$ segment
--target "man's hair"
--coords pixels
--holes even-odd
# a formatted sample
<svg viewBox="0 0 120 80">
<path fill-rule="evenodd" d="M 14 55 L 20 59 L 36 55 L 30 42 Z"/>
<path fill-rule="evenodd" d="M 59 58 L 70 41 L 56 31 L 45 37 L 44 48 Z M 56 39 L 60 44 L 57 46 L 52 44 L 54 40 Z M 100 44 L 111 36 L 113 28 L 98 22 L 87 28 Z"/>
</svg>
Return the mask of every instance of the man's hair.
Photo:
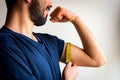
<svg viewBox="0 0 120 80">
<path fill-rule="evenodd" d="M 7 8 L 9 9 L 13 7 L 17 2 L 17 0 L 5 0 L 6 2 Z"/>
</svg>

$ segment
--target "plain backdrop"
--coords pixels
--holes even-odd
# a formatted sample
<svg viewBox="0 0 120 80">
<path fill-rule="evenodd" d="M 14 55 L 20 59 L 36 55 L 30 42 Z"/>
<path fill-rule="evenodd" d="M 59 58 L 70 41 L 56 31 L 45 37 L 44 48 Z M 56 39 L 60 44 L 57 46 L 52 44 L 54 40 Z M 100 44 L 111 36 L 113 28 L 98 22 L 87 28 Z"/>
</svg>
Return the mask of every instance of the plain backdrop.
<svg viewBox="0 0 120 80">
<path fill-rule="evenodd" d="M 120 80 L 120 40 L 120 0 L 52 0 L 54 4 L 54 8 L 50 10 L 52 11 L 56 6 L 61 6 L 66 8 L 79 15 L 86 25 L 91 31 L 102 48 L 106 57 L 107 57 L 107 63 L 103 66 L 99 68 L 85 67 L 78 67 L 79 73 L 79 75 L 76 80 Z M 49 21 L 50 16 L 48 19 L 46 25 L 45 25 L 41 27 L 34 27 L 33 30 L 35 32 L 40 32 L 47 33 L 58 36 L 59 38 L 63 39 L 67 42 L 68 41 L 80 47 L 82 47 L 80 40 L 76 31 L 74 27 L 71 23 L 53 23 Z M 5 2 L 4 0 L 0 0 L 0 26 L 1 28 L 4 24 L 6 16 L 7 9 L 6 8 Z M 66 64 L 61 63 L 60 62 L 61 71 L 61 73 L 63 69 L 65 65 Z"/>
</svg>

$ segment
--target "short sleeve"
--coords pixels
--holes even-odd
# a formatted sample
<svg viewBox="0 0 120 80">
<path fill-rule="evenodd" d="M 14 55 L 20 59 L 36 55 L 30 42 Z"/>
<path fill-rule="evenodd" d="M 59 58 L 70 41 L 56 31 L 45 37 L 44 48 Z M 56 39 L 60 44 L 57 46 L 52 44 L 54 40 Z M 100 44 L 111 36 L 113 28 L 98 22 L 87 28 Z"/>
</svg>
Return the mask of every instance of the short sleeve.
<svg viewBox="0 0 120 80">
<path fill-rule="evenodd" d="M 44 34 L 40 33 L 36 35 L 39 36 L 37 37 L 43 41 L 41 42 L 47 43 L 47 48 L 49 45 L 53 48 L 49 48 L 49 50 L 54 50 L 54 52 L 57 52 L 59 57 L 60 58 L 63 51 L 64 45 L 64 40 L 61 39 L 54 35 L 49 34 L 45 33 Z"/>
<path fill-rule="evenodd" d="M 57 37 L 55 37 L 58 47 L 59 51 L 59 59 L 61 56 L 63 51 L 64 45 L 64 41 L 61 39 Z"/>
</svg>

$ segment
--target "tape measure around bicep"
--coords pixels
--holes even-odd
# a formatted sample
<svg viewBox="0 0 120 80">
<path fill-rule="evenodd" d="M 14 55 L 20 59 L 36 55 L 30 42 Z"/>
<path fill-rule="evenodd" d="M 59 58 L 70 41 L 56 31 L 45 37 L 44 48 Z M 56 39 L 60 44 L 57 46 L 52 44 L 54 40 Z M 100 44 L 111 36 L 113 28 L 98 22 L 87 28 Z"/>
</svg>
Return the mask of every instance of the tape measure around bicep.
<svg viewBox="0 0 120 80">
<path fill-rule="evenodd" d="M 71 50 L 71 43 L 67 43 L 66 48 L 66 62 L 67 64 L 70 60 Z"/>
</svg>

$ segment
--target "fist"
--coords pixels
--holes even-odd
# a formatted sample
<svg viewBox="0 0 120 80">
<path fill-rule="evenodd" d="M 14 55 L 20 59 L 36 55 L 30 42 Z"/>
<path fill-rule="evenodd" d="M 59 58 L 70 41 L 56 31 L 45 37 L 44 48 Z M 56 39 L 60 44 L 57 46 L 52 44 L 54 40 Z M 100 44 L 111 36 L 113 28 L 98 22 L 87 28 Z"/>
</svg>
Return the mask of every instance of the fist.
<svg viewBox="0 0 120 80">
<path fill-rule="evenodd" d="M 66 9 L 61 7 L 57 7 L 50 15 L 51 19 L 50 17 L 50 21 L 55 22 L 70 22 L 74 21 L 74 20 L 76 16 L 74 13 Z"/>
</svg>

